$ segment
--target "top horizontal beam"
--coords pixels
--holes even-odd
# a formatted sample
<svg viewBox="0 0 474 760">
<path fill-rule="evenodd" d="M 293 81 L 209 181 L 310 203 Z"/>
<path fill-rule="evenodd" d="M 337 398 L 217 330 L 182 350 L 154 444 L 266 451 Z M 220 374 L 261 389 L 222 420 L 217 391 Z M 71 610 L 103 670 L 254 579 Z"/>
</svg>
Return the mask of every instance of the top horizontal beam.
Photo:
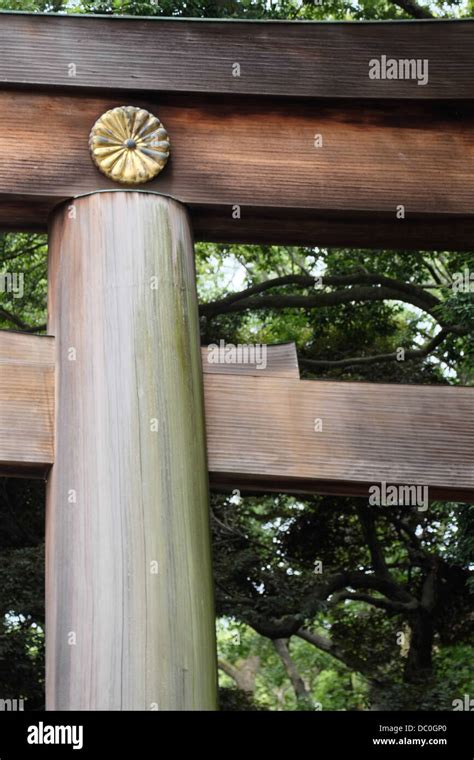
<svg viewBox="0 0 474 760">
<path fill-rule="evenodd" d="M 139 189 L 168 195 L 185 204 L 190 211 L 196 239 L 225 242 L 382 247 L 422 250 L 471 250 L 474 237 L 474 104 L 465 102 L 454 108 L 429 101 L 421 103 L 389 101 L 366 103 L 269 98 L 168 94 L 147 100 L 127 97 L 128 104 L 140 106 L 159 116 L 171 136 L 171 159 L 162 174 Z M 101 97 L 79 92 L 58 93 L 0 89 L 0 230 L 46 230 L 48 215 L 57 204 L 79 195 L 100 191 L 120 190 L 124 188 L 101 174 L 92 162 L 87 141 L 93 123 L 107 110 L 121 104 L 122 97 Z M 396 218 L 401 203 L 407 218 Z M 322 139 L 322 147 L 315 148 L 315 133 Z"/>
<path fill-rule="evenodd" d="M 469 99 L 474 96 L 474 21 L 421 21 L 364 23 L 212 21 L 205 20 L 1 13 L 0 18 L 0 82 L 9 86 L 80 88 L 103 92 L 181 92 L 260 95 L 314 98 L 391 98 L 416 100 Z M 370 79 L 369 61 L 382 56 L 397 59 L 427 59 L 429 80 L 423 85 L 412 79 Z"/>
</svg>

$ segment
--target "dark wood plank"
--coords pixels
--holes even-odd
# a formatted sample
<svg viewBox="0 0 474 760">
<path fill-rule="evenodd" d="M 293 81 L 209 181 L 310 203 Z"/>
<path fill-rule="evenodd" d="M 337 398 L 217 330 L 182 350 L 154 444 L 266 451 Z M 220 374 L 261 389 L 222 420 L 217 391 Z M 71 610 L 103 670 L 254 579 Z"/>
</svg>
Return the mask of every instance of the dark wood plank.
<svg viewBox="0 0 474 760">
<path fill-rule="evenodd" d="M 235 98 L 168 95 L 156 101 L 130 100 L 157 113 L 169 131 L 173 157 L 160 177 L 140 189 L 171 195 L 191 208 L 197 239 L 221 241 L 286 242 L 327 245 L 331 244 L 423 248 L 471 246 L 474 215 L 474 105 L 463 103 L 453 108 L 437 103 L 418 104 L 341 102 L 285 102 L 280 99 Z M 98 172 L 92 162 L 88 150 L 88 133 L 96 118 L 118 101 L 85 95 L 48 94 L 0 91 L 0 107 L 3 119 L 0 135 L 0 201 L 0 226 L 4 229 L 40 229 L 46 226 L 46 214 L 54 205 L 74 195 L 121 187 Z M 398 205 L 405 205 L 406 220 L 395 218 Z M 314 148 L 314 134 L 322 134 L 323 148 Z M 240 218 L 235 218 L 234 207 L 240 206 Z"/>
<path fill-rule="evenodd" d="M 284 471 L 277 475 L 261 475 L 230 472 L 209 472 L 211 490 L 218 492 L 234 491 L 237 487 L 241 494 L 250 495 L 281 493 L 285 493 L 297 495 L 322 495 L 363 497 L 368 498 L 370 494 L 369 489 L 375 484 L 380 484 L 380 479 L 373 482 L 365 481 L 326 480 L 317 478 L 303 478 L 288 476 Z M 447 501 L 454 501 L 462 503 L 474 503 L 474 492 L 472 488 L 455 487 L 431 486 L 428 491 L 430 501 L 436 500 Z M 387 485 L 397 485 L 396 480 Z"/>
<path fill-rule="evenodd" d="M 342 216 L 330 212 L 326 214 L 306 209 L 286 208 L 244 208 L 242 218 L 231 226 L 229 220 L 229 207 L 209 206 L 192 206 L 191 211 L 195 238 L 200 241 L 223 243 L 271 244 L 282 245 L 309 245 L 372 248 L 389 248 L 403 250 L 420 250 L 439 251 L 472 250 L 474 237 L 474 216 L 440 215 L 436 217 L 408 213 L 403 222 L 385 214 L 365 214 L 361 212 L 348 212 Z"/>
<path fill-rule="evenodd" d="M 314 98 L 401 98 L 420 100 L 469 98 L 473 96 L 474 50 L 472 39 L 474 24 L 470 21 L 430 21 L 347 23 L 209 21 L 205 20 L 31 15 L 6 13 L 0 16 L 0 81 L 13 86 L 30 86 L 85 88 L 98 91 L 239 93 Z M 408 80 L 371 80 L 368 75 L 369 61 L 382 55 L 398 59 L 429 59 L 429 82 L 424 86 Z M 240 77 L 232 76 L 234 63 L 240 64 Z M 75 76 L 69 76 L 71 63 L 76 66 Z"/>
</svg>

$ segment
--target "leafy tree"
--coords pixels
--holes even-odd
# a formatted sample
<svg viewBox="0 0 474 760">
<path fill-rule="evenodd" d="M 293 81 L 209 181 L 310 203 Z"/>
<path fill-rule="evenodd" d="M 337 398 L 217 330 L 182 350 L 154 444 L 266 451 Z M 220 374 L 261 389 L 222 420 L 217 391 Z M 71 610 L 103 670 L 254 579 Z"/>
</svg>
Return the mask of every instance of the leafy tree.
<svg viewBox="0 0 474 760">
<path fill-rule="evenodd" d="M 434 709 L 448 709 L 461 688 L 468 690 L 467 674 L 453 671 L 450 681 L 446 676 L 447 650 L 473 640 L 472 599 L 468 587 L 469 569 L 456 556 L 460 546 L 453 536 L 470 508 L 457 504 L 434 504 L 426 515 L 405 507 L 369 507 L 364 499 L 321 497 L 301 501 L 289 496 L 244 497 L 236 506 L 234 497 L 214 496 L 213 517 L 218 613 L 241 621 L 271 641 L 300 639 L 344 665 L 348 672 L 356 673 L 366 685 L 368 702 L 379 707 L 414 709 L 421 704 Z M 438 678 L 437 664 L 440 650 L 443 655 L 443 679 Z M 322 698 L 323 709 L 331 709 L 334 705 Z M 462 647 L 452 651 L 466 652 Z"/>
</svg>

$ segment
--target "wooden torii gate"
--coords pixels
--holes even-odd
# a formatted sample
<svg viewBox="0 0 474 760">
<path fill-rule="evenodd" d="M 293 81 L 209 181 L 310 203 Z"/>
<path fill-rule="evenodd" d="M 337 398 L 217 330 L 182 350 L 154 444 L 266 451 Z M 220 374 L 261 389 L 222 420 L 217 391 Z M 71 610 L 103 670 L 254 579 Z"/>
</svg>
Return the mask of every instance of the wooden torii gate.
<svg viewBox="0 0 474 760">
<path fill-rule="evenodd" d="M 0 333 L 0 472 L 16 476 L 47 476 L 47 709 L 216 709 L 216 666 L 208 512 L 208 473 L 211 486 L 309 493 L 366 494 L 370 483 L 424 484 L 432 497 L 471 501 L 474 495 L 473 388 L 301 381 L 292 345 L 269 348 L 267 369 L 201 364 L 192 237 L 212 241 L 468 250 L 474 238 L 473 127 L 473 22 L 335 23 L 229 22 L 0 14 L 0 227 L 4 230 L 49 230 L 49 337 L 6 332 Z M 429 61 L 429 81 L 369 77 L 369 63 L 382 58 Z M 323 419 L 323 432 L 317 432 L 314 419 Z M 395 211 L 402 204 L 406 213 L 402 221 Z"/>
</svg>

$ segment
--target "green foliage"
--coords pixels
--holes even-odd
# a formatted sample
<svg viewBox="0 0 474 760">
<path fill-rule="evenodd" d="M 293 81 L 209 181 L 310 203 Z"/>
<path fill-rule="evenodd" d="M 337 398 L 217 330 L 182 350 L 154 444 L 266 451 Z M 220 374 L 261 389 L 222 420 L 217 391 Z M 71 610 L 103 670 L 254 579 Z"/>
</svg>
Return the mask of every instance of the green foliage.
<svg viewBox="0 0 474 760">
<path fill-rule="evenodd" d="M 38 709 L 44 707 L 44 485 L 40 483 L 23 480 L 13 481 L 2 479 L 0 483 L 0 622 L 0 697 L 4 699 L 26 699 L 25 710 Z"/>
<path fill-rule="evenodd" d="M 277 626 L 295 617 L 299 625 L 328 638 L 337 649 L 337 659 L 293 636 L 290 641 L 291 658 L 308 687 L 312 704 L 321 703 L 323 709 L 361 709 L 370 704 L 387 709 L 446 709 L 459 690 L 469 691 L 468 652 L 473 633 L 472 600 L 468 592 L 468 568 L 473 546 L 472 513 L 469 507 L 455 504 L 434 504 L 427 515 L 407 508 L 391 508 L 388 518 L 377 521 L 377 535 L 394 582 L 416 598 L 421 598 L 426 576 L 423 566 L 432 557 L 439 557 L 437 600 L 431 617 L 435 628 L 433 674 L 422 687 L 404 682 L 408 651 L 400 646 L 399 634 L 410 634 L 411 615 L 377 608 L 360 601 L 336 605 L 314 601 L 313 590 L 325 579 L 342 570 L 364 571 L 371 566 L 370 553 L 361 528 L 358 511 L 365 506 L 363 499 L 324 497 L 300 500 L 287 496 L 243 497 L 237 504 L 234 497 L 213 495 L 215 569 L 217 580 L 217 613 L 226 617 L 218 630 L 219 651 L 225 659 L 237 666 L 252 654 L 258 654 L 265 665 L 259 670 L 254 691 L 256 698 L 271 709 L 297 709 L 299 705 L 283 667 L 269 641 L 264 646 L 249 625 L 259 630 L 263 620 L 270 638 L 269 620 Z M 417 548 L 397 531 L 397 520 L 420 541 Z M 316 575 L 316 561 L 322 562 L 323 575 Z M 448 672 L 451 654 L 453 658 L 453 672 Z M 459 660 L 465 664 L 460 671 L 455 665 Z"/>
<path fill-rule="evenodd" d="M 240 712 L 247 711 L 262 711 L 264 708 L 256 703 L 251 697 L 241 690 L 231 687 L 220 687 L 218 697 L 220 711 L 236 711 Z"/>
<path fill-rule="evenodd" d="M 260 657 L 261 665 L 257 674 L 252 704 L 260 709 L 273 710 L 363 710 L 367 702 L 367 687 L 365 681 L 356 674 L 350 673 L 345 666 L 335 661 L 327 654 L 313 650 L 304 642 L 296 638 L 291 640 L 289 650 L 292 659 L 308 690 L 308 698 L 305 702 L 297 699 L 282 663 L 270 641 L 261 637 L 249 627 L 229 618 L 219 618 L 217 625 L 219 658 L 236 666 L 241 665 L 248 657 L 255 655 Z M 219 675 L 221 690 L 235 692 L 235 683 L 220 670 Z M 229 709 L 247 709 L 241 707 Z"/>
<path fill-rule="evenodd" d="M 44 634 L 42 629 L 29 619 L 17 616 L 12 612 L 0 627 L 0 672 L 1 698 L 6 699 L 25 700 L 25 710 L 44 709 Z"/>
<path fill-rule="evenodd" d="M 46 321 L 47 281 L 47 243 L 46 236 L 21 233 L 13 234 L 0 234 L 0 329 L 32 329 L 37 332 L 44 330 Z"/>
</svg>

